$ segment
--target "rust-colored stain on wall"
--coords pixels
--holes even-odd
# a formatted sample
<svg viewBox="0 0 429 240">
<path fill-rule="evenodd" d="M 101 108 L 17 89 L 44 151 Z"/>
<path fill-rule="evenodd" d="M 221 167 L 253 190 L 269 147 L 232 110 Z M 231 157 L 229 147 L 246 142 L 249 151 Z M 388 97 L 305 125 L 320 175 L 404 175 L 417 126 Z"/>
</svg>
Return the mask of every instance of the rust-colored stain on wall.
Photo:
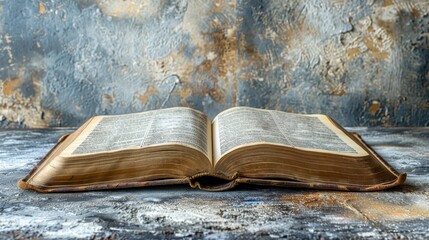
<svg viewBox="0 0 429 240">
<path fill-rule="evenodd" d="M 0 80 L 0 121 L 3 122 L 7 120 L 13 122 L 12 127 L 18 127 L 25 124 L 25 126 L 32 127 L 48 127 L 54 115 L 51 111 L 46 110 L 41 107 L 41 92 L 40 79 L 37 73 L 33 73 L 28 77 L 30 87 L 33 92 L 33 96 L 25 96 L 21 89 L 24 84 L 24 79 L 26 79 L 25 70 L 23 66 L 20 66 L 18 70 L 18 75 L 11 79 L 6 79 L 4 82 Z"/>
<path fill-rule="evenodd" d="M 46 10 L 43 2 L 39 2 L 39 14 L 45 14 L 46 12 Z"/>
<path fill-rule="evenodd" d="M 241 105 L 303 113 L 325 113 L 347 126 L 429 126 L 429 2 L 416 0 L 408 1 L 262 1 L 224 0 L 212 1 L 100 0 L 32 1 L 4 1 L 0 2 L 0 127 L 26 127 L 77 126 L 93 115 L 106 114 L 117 114 L 177 106 L 188 106 L 205 112 L 212 118 L 223 109 Z"/>
</svg>

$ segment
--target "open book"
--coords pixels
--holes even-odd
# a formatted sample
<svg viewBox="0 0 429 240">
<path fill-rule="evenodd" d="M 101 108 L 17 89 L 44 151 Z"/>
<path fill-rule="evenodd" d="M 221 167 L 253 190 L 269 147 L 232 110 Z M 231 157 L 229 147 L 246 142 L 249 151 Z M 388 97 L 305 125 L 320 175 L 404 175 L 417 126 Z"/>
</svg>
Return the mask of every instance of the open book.
<svg viewBox="0 0 429 240">
<path fill-rule="evenodd" d="M 403 183 L 407 175 L 398 173 L 365 144 L 358 136 L 350 134 L 330 118 L 324 115 L 303 115 L 271 110 L 263 110 L 246 107 L 235 107 L 222 112 L 212 121 L 204 114 L 190 108 L 174 108 L 122 115 L 93 117 L 72 134 L 62 137 L 57 144 L 33 170 L 23 179 L 19 181 L 18 186 L 23 189 L 31 189 L 42 192 L 80 191 L 176 184 L 188 184 L 201 189 L 215 191 L 229 189 L 238 184 L 249 184 L 358 191 L 372 191 L 386 189 Z"/>
</svg>

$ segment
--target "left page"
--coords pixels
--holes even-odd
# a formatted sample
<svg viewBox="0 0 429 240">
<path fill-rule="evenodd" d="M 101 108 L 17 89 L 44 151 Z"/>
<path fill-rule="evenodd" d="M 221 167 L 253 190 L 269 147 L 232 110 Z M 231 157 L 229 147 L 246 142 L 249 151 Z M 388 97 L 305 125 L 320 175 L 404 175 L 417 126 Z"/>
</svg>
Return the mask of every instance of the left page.
<svg viewBox="0 0 429 240">
<path fill-rule="evenodd" d="M 211 160 L 212 152 L 211 145 L 211 123 L 207 116 L 200 112 L 189 108 L 171 108 L 130 114 L 108 116 L 100 116 L 94 117 L 82 133 L 63 151 L 61 155 L 67 155 L 88 154 L 113 151 L 132 148 L 138 148 L 158 145 L 173 144 L 182 144 L 202 152 Z"/>
</svg>

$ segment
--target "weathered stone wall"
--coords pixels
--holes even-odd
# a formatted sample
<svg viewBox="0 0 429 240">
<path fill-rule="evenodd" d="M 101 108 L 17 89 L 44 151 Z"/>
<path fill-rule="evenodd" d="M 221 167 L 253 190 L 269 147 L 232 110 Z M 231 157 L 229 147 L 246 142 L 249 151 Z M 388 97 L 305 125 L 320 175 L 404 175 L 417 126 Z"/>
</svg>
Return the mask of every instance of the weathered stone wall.
<svg viewBox="0 0 429 240">
<path fill-rule="evenodd" d="M 397 1 L 326 0 L 288 1 L 251 1 L 233 0 L 229 1 L 89 0 L 0 0 L 0 127 L 20 127 L 77 126 L 94 114 L 117 114 L 176 106 L 187 106 L 204 111 L 211 117 L 231 106 L 243 105 L 305 113 L 326 113 L 344 125 L 429 126 L 429 4 L 427 0 Z"/>
</svg>

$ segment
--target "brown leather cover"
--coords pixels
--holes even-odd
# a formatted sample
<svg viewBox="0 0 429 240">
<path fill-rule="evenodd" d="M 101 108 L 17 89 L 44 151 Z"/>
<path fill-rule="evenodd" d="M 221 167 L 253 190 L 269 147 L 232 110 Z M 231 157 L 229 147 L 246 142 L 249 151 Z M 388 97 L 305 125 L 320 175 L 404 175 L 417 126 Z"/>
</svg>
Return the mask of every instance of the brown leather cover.
<svg viewBox="0 0 429 240">
<path fill-rule="evenodd" d="M 343 185 L 327 183 L 309 182 L 302 182 L 284 179 L 260 179 L 240 177 L 238 173 L 234 173 L 231 177 L 221 173 L 212 173 L 206 172 L 197 174 L 193 176 L 176 179 L 164 179 L 148 181 L 134 182 L 122 182 L 90 185 L 86 186 L 72 187 L 48 188 L 43 188 L 26 183 L 30 177 L 48 158 L 64 141 L 69 135 L 62 136 L 57 143 L 35 167 L 31 170 L 27 176 L 18 182 L 18 187 L 22 189 L 31 189 L 40 192 L 72 192 L 98 190 L 155 186 L 169 185 L 188 184 L 193 188 L 197 188 L 208 191 L 223 191 L 233 188 L 239 184 L 248 184 L 266 186 L 301 188 L 336 190 L 351 191 L 377 191 L 389 188 L 402 184 L 406 178 L 406 174 L 397 172 L 363 141 L 357 133 L 347 133 L 361 146 L 372 154 L 387 168 L 397 176 L 395 180 L 389 183 L 372 186 L 356 185 Z"/>
</svg>

